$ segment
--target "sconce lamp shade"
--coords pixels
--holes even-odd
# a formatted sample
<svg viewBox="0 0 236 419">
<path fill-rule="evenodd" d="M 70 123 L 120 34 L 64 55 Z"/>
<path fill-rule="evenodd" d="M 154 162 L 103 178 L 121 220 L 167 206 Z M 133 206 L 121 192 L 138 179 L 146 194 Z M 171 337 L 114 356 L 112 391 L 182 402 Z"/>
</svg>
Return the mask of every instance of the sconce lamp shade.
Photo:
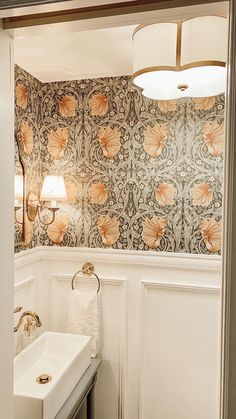
<svg viewBox="0 0 236 419">
<path fill-rule="evenodd" d="M 18 200 L 23 200 L 23 190 L 24 192 L 23 184 L 24 182 L 23 175 L 15 175 L 15 199 Z"/>
<path fill-rule="evenodd" d="M 217 16 L 203 16 L 176 23 L 160 23 L 143 26 L 139 26 L 136 30 L 133 37 L 133 80 L 134 84 L 143 89 L 143 95 L 149 98 L 162 100 L 175 99 L 182 97 L 204 97 L 216 95 L 224 92 L 226 87 L 226 70 L 228 27 L 228 22 L 226 18 Z"/>
<path fill-rule="evenodd" d="M 63 176 L 57 176 L 49 175 L 44 177 L 44 179 L 40 197 L 40 201 L 67 201 L 67 194 L 65 185 L 64 178 Z"/>
</svg>

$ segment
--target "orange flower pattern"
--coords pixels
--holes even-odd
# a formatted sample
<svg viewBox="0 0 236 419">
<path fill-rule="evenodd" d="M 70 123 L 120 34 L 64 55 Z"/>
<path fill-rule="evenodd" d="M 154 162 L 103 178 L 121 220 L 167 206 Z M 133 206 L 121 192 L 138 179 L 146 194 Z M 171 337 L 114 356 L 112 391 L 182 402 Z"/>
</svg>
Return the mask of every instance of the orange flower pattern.
<svg viewBox="0 0 236 419">
<path fill-rule="evenodd" d="M 104 216 L 100 216 L 97 221 L 97 225 L 102 241 L 105 246 L 109 247 L 115 244 L 119 238 L 120 234 L 119 229 L 119 222 L 116 217 L 111 217 L 108 215 Z"/>
<path fill-rule="evenodd" d="M 121 146 L 120 137 L 120 133 L 117 128 L 112 128 L 109 126 L 100 129 L 98 133 L 98 140 L 104 156 L 109 159 L 115 157 L 119 151 Z"/>
<path fill-rule="evenodd" d="M 100 205 L 104 204 L 107 200 L 108 196 L 107 191 L 105 184 L 98 182 L 100 183 L 95 183 L 90 186 L 89 191 L 90 202 L 93 204 L 100 204 Z"/>
<path fill-rule="evenodd" d="M 26 108 L 28 104 L 28 94 L 26 86 L 22 83 L 18 83 L 15 90 L 16 100 L 16 104 L 23 109 L 27 109 Z"/>
<path fill-rule="evenodd" d="M 156 189 L 155 193 L 156 199 L 159 205 L 161 206 L 170 205 L 174 205 L 174 198 L 176 197 L 177 193 L 176 187 L 173 184 L 169 183 L 161 183 Z"/>
<path fill-rule="evenodd" d="M 191 190 L 191 196 L 193 205 L 198 206 L 206 207 L 212 202 L 213 198 L 213 193 L 212 189 L 209 184 L 205 183 L 197 183 L 195 184 L 194 184 Z"/>
<path fill-rule="evenodd" d="M 71 118 L 76 116 L 76 113 L 77 101 L 74 96 L 68 95 L 66 95 L 62 97 L 59 102 L 59 111 L 61 115 L 65 118 Z"/>
<path fill-rule="evenodd" d="M 47 228 L 47 232 L 48 236 L 53 243 L 57 244 L 61 244 L 63 241 L 65 235 L 69 226 L 68 222 L 68 218 L 67 216 L 58 214 L 59 215 L 56 215 L 55 219 L 52 224 L 50 224 Z"/>
<path fill-rule="evenodd" d="M 98 93 L 100 94 L 93 95 L 91 99 L 90 98 L 89 103 L 91 114 L 91 115 L 96 116 L 103 116 L 107 113 L 108 109 L 108 99 L 106 95 L 102 94 Z"/>
<path fill-rule="evenodd" d="M 220 230 L 214 223 L 219 223 L 222 216 L 222 198 L 224 95 L 211 98 L 184 99 L 171 101 L 153 101 L 144 98 L 139 89 L 134 86 L 130 77 L 121 77 L 42 84 L 16 66 L 16 85 L 25 85 L 27 95 L 18 96 L 20 100 L 27 97 L 27 107 L 22 100 L 21 106 L 16 102 L 16 138 L 19 139 L 21 154 L 27 174 L 27 189 L 39 194 L 43 176 L 47 174 L 59 174 L 64 175 L 68 198 L 68 202 L 62 202 L 53 224 L 47 227 L 40 224 L 37 219 L 31 224 L 33 235 L 25 247 L 33 247 L 41 244 L 48 245 L 99 247 L 112 247 L 118 249 L 149 250 L 172 252 L 207 253 L 220 253 Z M 211 220 L 212 225 L 204 225 L 203 220 Z M 16 174 L 21 168 L 16 160 Z M 19 224 L 16 237 L 20 238 Z"/>
<path fill-rule="evenodd" d="M 177 102 L 173 100 L 159 100 L 158 103 L 158 107 L 162 113 L 176 112 L 177 108 Z"/>
<path fill-rule="evenodd" d="M 160 156 L 162 152 L 164 146 L 167 139 L 168 133 L 168 128 L 167 126 L 162 124 L 156 123 L 153 127 L 149 126 L 146 130 L 144 134 L 144 141 L 143 145 L 144 149 L 148 155 L 155 158 Z"/>
<path fill-rule="evenodd" d="M 143 223 L 143 227 L 142 238 L 144 242 L 149 248 L 153 249 L 157 249 L 160 245 L 161 239 L 164 237 L 166 228 L 166 221 L 163 217 L 159 218 L 155 216 L 154 215 L 151 219 L 147 218 Z"/>
<path fill-rule="evenodd" d="M 213 217 L 209 219 L 204 219 L 201 224 L 200 229 L 202 237 L 209 252 L 214 253 L 218 252 L 221 248 L 221 221 L 216 221 Z"/>
<path fill-rule="evenodd" d="M 216 100 L 214 96 L 210 97 L 200 98 L 195 98 L 194 101 L 195 109 L 198 110 L 210 110 L 215 104 Z"/>
<path fill-rule="evenodd" d="M 57 160 L 57 159 L 61 159 L 63 157 L 65 148 L 68 142 L 69 135 L 69 131 L 68 128 L 62 128 L 59 127 L 55 130 L 51 130 L 48 135 L 48 145 L 47 147 L 50 154 Z"/>
<path fill-rule="evenodd" d="M 219 123 L 215 121 L 213 122 L 208 122 L 204 124 L 203 129 L 203 136 L 208 148 L 209 153 L 213 155 L 214 156 L 219 156 L 223 153 L 224 145 L 224 125 L 223 123 L 219 124 Z"/>
<path fill-rule="evenodd" d="M 30 155 L 31 154 L 33 150 L 34 140 L 33 128 L 32 127 L 28 122 L 25 121 L 21 123 L 20 130 L 20 134 L 19 139 L 23 147 L 24 152 L 26 155 Z"/>
</svg>

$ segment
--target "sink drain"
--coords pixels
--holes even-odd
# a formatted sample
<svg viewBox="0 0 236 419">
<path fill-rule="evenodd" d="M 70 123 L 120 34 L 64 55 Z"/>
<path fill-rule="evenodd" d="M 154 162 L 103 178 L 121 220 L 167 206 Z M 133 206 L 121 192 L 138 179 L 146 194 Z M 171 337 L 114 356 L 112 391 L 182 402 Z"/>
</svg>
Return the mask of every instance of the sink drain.
<svg viewBox="0 0 236 419">
<path fill-rule="evenodd" d="M 40 375 L 38 378 L 37 376 L 36 382 L 39 384 L 45 384 L 49 383 L 52 379 L 53 378 L 49 375 L 47 374 L 44 374 Z"/>
</svg>

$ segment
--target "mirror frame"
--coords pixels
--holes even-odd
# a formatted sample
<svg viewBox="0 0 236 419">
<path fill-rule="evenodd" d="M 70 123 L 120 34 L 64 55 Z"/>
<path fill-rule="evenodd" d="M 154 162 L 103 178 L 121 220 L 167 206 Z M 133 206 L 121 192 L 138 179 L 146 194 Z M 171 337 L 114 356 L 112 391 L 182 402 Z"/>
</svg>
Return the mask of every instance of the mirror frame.
<svg viewBox="0 0 236 419">
<path fill-rule="evenodd" d="M 26 180 L 24 164 L 21 155 L 19 142 L 16 135 L 15 136 L 15 143 L 17 144 L 18 156 L 19 162 L 22 169 L 23 183 L 23 203 L 22 210 L 23 214 L 22 219 L 22 235 L 21 233 L 22 240 L 20 241 L 15 241 L 14 239 L 14 248 L 21 246 L 23 246 L 25 243 L 25 234 L 26 234 L 25 230 L 26 226 L 25 228 L 26 222 L 25 224 L 26 216 Z M 14 211 L 14 220 L 16 224 L 16 211 Z"/>
</svg>

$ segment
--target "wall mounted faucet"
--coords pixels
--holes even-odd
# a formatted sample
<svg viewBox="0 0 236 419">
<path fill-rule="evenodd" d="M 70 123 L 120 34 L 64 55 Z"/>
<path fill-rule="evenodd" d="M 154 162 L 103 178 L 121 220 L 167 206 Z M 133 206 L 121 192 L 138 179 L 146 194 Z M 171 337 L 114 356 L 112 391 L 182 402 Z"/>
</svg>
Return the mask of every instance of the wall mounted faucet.
<svg viewBox="0 0 236 419">
<path fill-rule="evenodd" d="M 29 333 L 33 331 L 35 327 L 41 327 L 42 325 L 42 323 L 37 313 L 36 313 L 32 311 L 25 311 L 20 317 L 18 322 L 16 326 L 14 328 L 14 332 L 17 332 L 21 326 L 25 317 L 27 319 L 26 322 L 25 329 L 23 329 Z M 17 307 L 14 312 L 15 313 L 21 311 L 22 307 Z M 30 320 L 31 318 L 31 322 Z"/>
</svg>

